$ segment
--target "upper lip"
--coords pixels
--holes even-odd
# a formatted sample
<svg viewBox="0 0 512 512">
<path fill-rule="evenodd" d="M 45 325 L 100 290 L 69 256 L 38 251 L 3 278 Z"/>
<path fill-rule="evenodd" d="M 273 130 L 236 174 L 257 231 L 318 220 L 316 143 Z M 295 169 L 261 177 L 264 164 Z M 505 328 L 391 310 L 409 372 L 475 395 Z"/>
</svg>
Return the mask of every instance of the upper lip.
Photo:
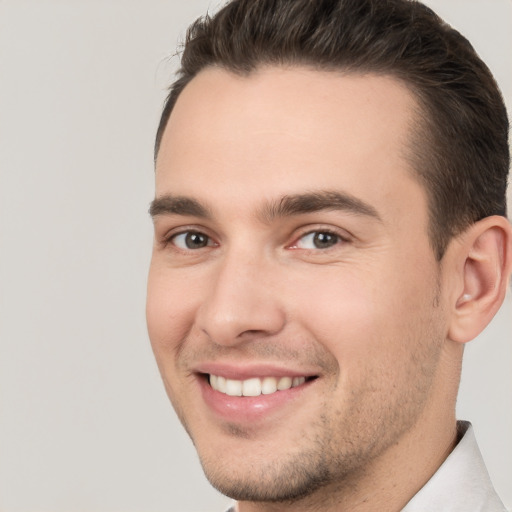
<svg viewBox="0 0 512 512">
<path fill-rule="evenodd" d="M 262 363 L 240 364 L 213 362 L 199 364 L 194 368 L 194 372 L 201 374 L 211 374 L 235 380 L 243 380 L 260 377 L 311 377 L 319 375 L 309 370 L 293 369 L 284 367 L 276 364 Z"/>
</svg>

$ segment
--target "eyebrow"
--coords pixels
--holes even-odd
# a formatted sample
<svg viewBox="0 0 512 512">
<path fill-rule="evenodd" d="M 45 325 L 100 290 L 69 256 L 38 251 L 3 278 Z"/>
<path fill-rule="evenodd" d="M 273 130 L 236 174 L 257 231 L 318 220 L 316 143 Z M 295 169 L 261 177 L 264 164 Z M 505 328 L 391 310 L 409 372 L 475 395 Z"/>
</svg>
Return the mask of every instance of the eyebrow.
<svg viewBox="0 0 512 512">
<path fill-rule="evenodd" d="M 183 196 L 164 195 L 154 199 L 150 204 L 149 213 L 152 218 L 161 215 L 173 215 L 192 216 L 202 218 L 212 218 L 208 208 L 195 199 Z"/>
<path fill-rule="evenodd" d="M 320 191 L 314 192 L 284 196 L 276 201 L 272 201 L 265 205 L 259 213 L 259 217 L 265 222 L 271 222 L 277 218 L 317 212 L 322 211 L 334 211 L 338 210 L 357 215 L 371 217 L 377 220 L 382 221 L 378 211 L 372 206 L 366 203 L 360 199 L 350 194 L 336 191 Z"/>
<path fill-rule="evenodd" d="M 317 191 L 299 194 L 286 195 L 276 200 L 267 202 L 258 212 L 258 216 L 264 223 L 271 223 L 274 219 L 322 211 L 334 211 L 338 210 L 357 215 L 370 217 L 382 222 L 380 215 L 375 208 L 356 197 L 347 193 L 335 191 Z M 174 215 L 191 216 L 208 219 L 213 217 L 208 208 L 196 199 L 184 196 L 175 196 L 168 194 L 155 198 L 150 205 L 149 212 L 152 217 L 163 215 Z"/>
</svg>

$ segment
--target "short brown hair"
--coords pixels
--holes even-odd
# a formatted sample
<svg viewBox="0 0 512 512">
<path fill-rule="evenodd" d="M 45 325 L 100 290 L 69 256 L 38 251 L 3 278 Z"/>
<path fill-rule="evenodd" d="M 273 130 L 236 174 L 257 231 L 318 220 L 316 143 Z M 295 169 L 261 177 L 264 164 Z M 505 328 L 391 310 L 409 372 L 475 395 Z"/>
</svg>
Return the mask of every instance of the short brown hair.
<svg viewBox="0 0 512 512">
<path fill-rule="evenodd" d="M 438 259 L 442 258 L 448 241 L 474 222 L 491 215 L 506 215 L 506 191 L 509 166 L 508 119 L 502 96 L 491 73 L 470 44 L 461 34 L 445 23 L 429 8 L 419 2 L 410 0 L 233 0 L 213 16 L 198 19 L 188 30 L 179 72 L 167 98 L 158 128 L 155 146 L 155 160 L 169 116 L 182 90 L 202 70 L 211 66 L 218 66 L 238 74 L 247 75 L 262 65 L 304 65 L 324 70 L 343 70 L 347 72 L 388 74 L 404 82 L 416 97 L 421 110 L 421 121 L 412 134 L 410 145 L 410 159 L 416 175 L 426 188 L 429 203 L 431 243 Z"/>
</svg>

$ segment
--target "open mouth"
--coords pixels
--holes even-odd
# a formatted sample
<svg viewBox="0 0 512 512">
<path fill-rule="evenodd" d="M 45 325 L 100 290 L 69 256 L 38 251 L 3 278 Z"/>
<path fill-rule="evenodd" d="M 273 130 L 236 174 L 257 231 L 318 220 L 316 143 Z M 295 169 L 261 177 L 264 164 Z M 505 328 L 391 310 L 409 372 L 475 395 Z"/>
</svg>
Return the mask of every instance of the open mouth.
<svg viewBox="0 0 512 512">
<path fill-rule="evenodd" d="M 212 374 L 205 375 L 211 387 L 218 392 L 231 396 L 237 396 L 254 397 L 262 395 L 268 395 L 300 386 L 316 378 L 304 376 L 294 377 L 274 377 L 270 376 L 261 378 L 256 377 L 243 380 L 230 379 Z"/>
</svg>

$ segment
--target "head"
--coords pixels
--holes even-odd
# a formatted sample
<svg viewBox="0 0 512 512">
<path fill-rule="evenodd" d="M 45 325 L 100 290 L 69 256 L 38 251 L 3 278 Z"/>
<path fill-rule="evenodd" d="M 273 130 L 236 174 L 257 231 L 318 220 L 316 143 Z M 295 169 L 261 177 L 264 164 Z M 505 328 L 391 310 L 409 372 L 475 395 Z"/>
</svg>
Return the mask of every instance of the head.
<svg viewBox="0 0 512 512">
<path fill-rule="evenodd" d="M 178 77 L 172 87 L 162 114 L 155 143 L 155 159 L 169 117 L 179 96 L 188 83 L 202 70 L 214 66 L 245 76 L 265 65 L 300 65 L 317 69 L 388 75 L 400 80 L 414 96 L 418 104 L 417 123 L 412 129 L 409 151 L 412 170 L 428 194 L 431 242 L 438 258 L 442 258 L 447 242 L 472 223 L 491 215 L 506 215 L 506 191 L 509 166 L 508 118 L 501 94 L 490 71 L 463 36 L 444 22 L 429 8 L 418 2 L 406 0 L 279 0 L 244 0 L 230 3 L 213 17 L 198 20 L 189 28 Z"/>
<path fill-rule="evenodd" d="M 225 494 L 251 502 L 299 503 L 329 506 L 333 495 L 365 497 L 365 482 L 384 487 L 388 474 L 401 484 L 396 503 L 404 505 L 419 482 L 427 480 L 453 442 L 455 405 L 463 343 L 478 334 L 501 305 L 511 264 L 511 228 L 504 215 L 508 159 L 506 114 L 493 78 L 465 40 L 418 2 L 370 0 L 234 0 L 212 18 L 197 22 L 189 31 L 179 78 L 172 88 L 163 113 L 156 144 L 156 197 L 151 208 L 155 226 L 155 243 L 149 279 L 147 312 L 150 338 L 169 397 L 196 446 L 208 479 Z"/>
</svg>

